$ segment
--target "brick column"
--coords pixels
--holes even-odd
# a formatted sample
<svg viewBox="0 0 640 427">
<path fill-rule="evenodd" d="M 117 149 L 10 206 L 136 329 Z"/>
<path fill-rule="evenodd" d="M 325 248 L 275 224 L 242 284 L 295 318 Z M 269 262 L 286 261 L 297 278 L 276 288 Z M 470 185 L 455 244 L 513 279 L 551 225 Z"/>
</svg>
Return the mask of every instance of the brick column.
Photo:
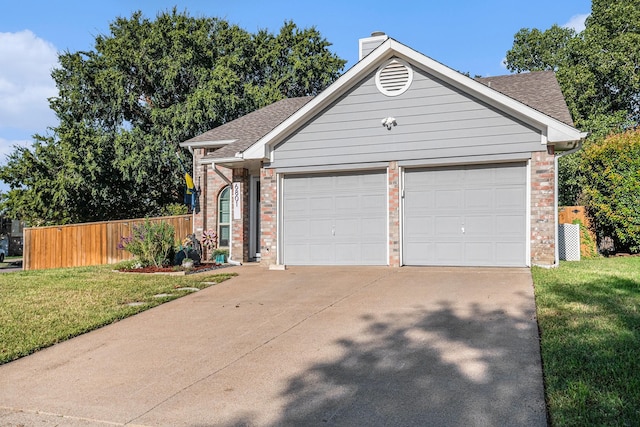
<svg viewBox="0 0 640 427">
<path fill-rule="evenodd" d="M 555 264 L 555 236 L 556 232 L 555 187 L 554 155 L 545 151 L 543 152 L 534 152 L 531 161 L 531 264 L 549 266 Z"/>
<path fill-rule="evenodd" d="M 232 220 L 231 218 L 232 228 L 232 242 L 231 255 L 233 260 L 245 262 L 249 261 L 249 225 L 250 221 L 249 214 L 249 175 L 247 169 L 238 168 L 234 168 L 233 173 L 231 190 Z M 236 215 L 235 208 L 239 202 L 241 213 L 240 218 L 236 219 Z"/>
<path fill-rule="evenodd" d="M 266 169 L 262 168 L 260 174 L 260 180 L 261 202 L 260 210 L 261 244 L 260 250 L 261 256 L 261 265 L 269 266 L 277 263 L 277 177 L 274 169 Z"/>
<path fill-rule="evenodd" d="M 193 177 L 194 183 L 197 187 L 199 182 L 202 182 L 201 187 L 201 191 L 198 202 L 200 206 L 199 212 L 193 212 L 193 231 L 198 239 L 200 239 L 203 231 L 206 226 L 206 220 L 208 209 L 208 196 L 207 192 L 208 184 L 208 176 L 207 165 L 198 165 L 198 161 L 202 156 L 203 149 L 195 149 L 193 156 L 193 170 L 194 172 Z M 176 239 L 181 241 L 185 236 L 176 236 Z"/>
<path fill-rule="evenodd" d="M 388 173 L 389 229 L 388 243 L 389 247 L 389 258 L 388 262 L 390 267 L 400 267 L 400 172 L 398 165 L 396 161 L 389 162 Z"/>
</svg>

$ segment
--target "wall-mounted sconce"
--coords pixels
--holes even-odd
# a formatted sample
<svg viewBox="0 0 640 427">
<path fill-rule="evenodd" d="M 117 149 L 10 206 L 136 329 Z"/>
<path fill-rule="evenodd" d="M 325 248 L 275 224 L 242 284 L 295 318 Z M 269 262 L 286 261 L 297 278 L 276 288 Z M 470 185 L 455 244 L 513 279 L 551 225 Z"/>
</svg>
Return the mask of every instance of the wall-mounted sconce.
<svg viewBox="0 0 640 427">
<path fill-rule="evenodd" d="M 391 130 L 392 127 L 397 126 L 397 123 L 395 118 L 393 117 L 387 117 L 383 119 L 382 120 L 381 122 L 383 126 L 384 126 L 389 130 Z"/>
</svg>

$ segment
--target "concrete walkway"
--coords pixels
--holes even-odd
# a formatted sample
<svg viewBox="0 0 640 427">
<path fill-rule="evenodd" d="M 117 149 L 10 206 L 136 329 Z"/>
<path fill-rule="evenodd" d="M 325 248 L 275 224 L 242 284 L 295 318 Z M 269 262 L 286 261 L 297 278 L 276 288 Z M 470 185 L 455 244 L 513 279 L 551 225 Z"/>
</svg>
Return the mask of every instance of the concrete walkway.
<svg viewBox="0 0 640 427">
<path fill-rule="evenodd" d="M 296 267 L 283 271 L 269 271 L 258 266 L 233 267 L 238 277 L 0 367 L 0 426 L 316 426 L 497 426 L 546 426 L 546 416 L 531 275 L 528 269 L 337 267 Z"/>
</svg>

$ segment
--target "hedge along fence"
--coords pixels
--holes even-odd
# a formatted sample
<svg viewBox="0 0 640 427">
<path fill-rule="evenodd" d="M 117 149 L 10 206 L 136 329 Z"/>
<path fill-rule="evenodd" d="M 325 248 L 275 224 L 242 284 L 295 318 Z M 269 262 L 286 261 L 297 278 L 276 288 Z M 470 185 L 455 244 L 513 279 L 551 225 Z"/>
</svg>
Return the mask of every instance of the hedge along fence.
<svg viewBox="0 0 640 427">
<path fill-rule="evenodd" d="M 31 228 L 24 228 L 23 270 L 28 270 L 111 264 L 134 258 L 131 254 L 124 250 L 117 249 L 121 237 L 131 235 L 132 226 L 145 223 L 146 219 L 131 219 L 125 220 Z M 166 222 L 174 227 L 176 240 L 180 241 L 192 232 L 192 215 L 181 215 L 179 216 L 148 218 L 152 222 Z"/>
</svg>

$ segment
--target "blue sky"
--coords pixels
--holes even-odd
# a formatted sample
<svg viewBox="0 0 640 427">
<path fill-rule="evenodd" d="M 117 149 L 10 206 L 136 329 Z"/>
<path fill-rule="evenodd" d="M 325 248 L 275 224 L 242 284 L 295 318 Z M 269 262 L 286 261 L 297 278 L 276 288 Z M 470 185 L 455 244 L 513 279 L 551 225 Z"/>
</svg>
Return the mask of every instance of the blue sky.
<svg viewBox="0 0 640 427">
<path fill-rule="evenodd" d="M 580 29 L 591 8 L 590 0 L 540 0 L 523 2 L 510 0 L 389 1 L 373 0 L 366 1 L 332 0 L 315 1 L 195 0 L 186 1 L 144 0 L 107 0 L 99 1 L 77 0 L 3 0 L 0 15 L 0 163 L 4 163 L 6 154 L 16 145 L 28 145 L 34 133 L 46 134 L 47 128 L 56 124 L 55 117 L 48 108 L 47 98 L 57 95 L 49 71 L 56 66 L 56 52 L 91 50 L 96 34 L 108 34 L 108 24 L 118 16 L 129 17 L 133 11 L 140 10 L 151 19 L 159 12 L 176 6 L 181 11 L 187 10 L 192 16 L 213 16 L 223 18 L 251 32 L 265 28 L 276 33 L 286 20 L 292 20 L 301 28 L 315 26 L 332 45 L 332 50 L 348 62 L 347 69 L 357 61 L 358 40 L 374 31 L 383 31 L 400 42 L 456 70 L 487 76 L 509 73 L 501 64 L 516 32 L 523 27 L 545 29 L 554 24 Z M 0 190 L 7 189 L 0 184 Z"/>
</svg>

